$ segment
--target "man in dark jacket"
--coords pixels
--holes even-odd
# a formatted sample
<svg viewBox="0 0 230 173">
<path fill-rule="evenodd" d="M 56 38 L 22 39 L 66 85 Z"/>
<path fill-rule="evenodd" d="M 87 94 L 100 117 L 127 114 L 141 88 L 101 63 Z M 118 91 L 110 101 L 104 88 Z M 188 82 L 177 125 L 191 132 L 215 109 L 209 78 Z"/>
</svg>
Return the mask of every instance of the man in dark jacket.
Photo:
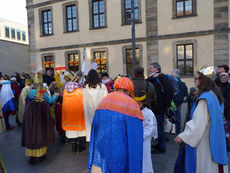
<svg viewBox="0 0 230 173">
<path fill-rule="evenodd" d="M 145 101 L 145 103 L 149 109 L 152 109 L 151 106 L 156 100 L 156 96 L 155 89 L 152 83 L 148 81 L 145 80 L 144 73 L 144 68 L 142 67 L 137 66 L 134 68 L 133 79 L 132 81 L 134 85 L 134 94 L 137 91 L 145 91 L 147 97 Z"/>
<path fill-rule="evenodd" d="M 156 102 L 152 104 L 152 111 L 153 111 L 155 115 L 157 120 L 158 134 L 158 143 L 156 147 L 155 145 L 156 150 L 151 151 L 155 154 L 157 154 L 164 153 L 166 149 L 165 141 L 164 124 L 164 116 L 168 108 L 170 107 L 173 96 L 173 88 L 171 83 L 167 76 L 162 73 L 161 72 L 161 68 L 159 64 L 157 63 L 152 63 L 149 67 L 148 71 L 149 75 L 148 81 L 149 81 L 154 85 L 156 93 Z"/>
</svg>

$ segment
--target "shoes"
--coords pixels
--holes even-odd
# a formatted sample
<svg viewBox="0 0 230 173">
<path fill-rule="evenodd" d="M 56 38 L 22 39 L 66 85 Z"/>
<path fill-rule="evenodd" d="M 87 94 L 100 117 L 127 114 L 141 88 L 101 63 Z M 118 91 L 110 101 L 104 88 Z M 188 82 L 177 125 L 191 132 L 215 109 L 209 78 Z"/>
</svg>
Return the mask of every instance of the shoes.
<svg viewBox="0 0 230 173">
<path fill-rule="evenodd" d="M 153 145 L 152 144 L 151 149 L 159 149 L 159 145 L 157 144 Z"/>
<path fill-rule="evenodd" d="M 165 153 L 165 150 L 159 149 L 155 149 L 157 150 L 153 150 L 152 149 L 151 154 L 161 154 Z"/>
<path fill-rule="evenodd" d="M 15 128 L 16 127 L 12 126 L 5 129 L 8 131 L 15 129 Z"/>
<path fill-rule="evenodd" d="M 40 157 L 39 158 L 39 162 L 42 162 L 47 159 L 47 155 L 46 154 Z"/>
<path fill-rule="evenodd" d="M 36 165 L 37 163 L 37 158 L 35 157 L 30 157 L 30 160 L 29 158 L 28 163 L 32 165 Z"/>
<path fill-rule="evenodd" d="M 77 148 L 76 150 L 77 144 L 74 142 L 72 142 L 72 153 L 75 154 L 76 154 L 76 152 Z"/>
</svg>

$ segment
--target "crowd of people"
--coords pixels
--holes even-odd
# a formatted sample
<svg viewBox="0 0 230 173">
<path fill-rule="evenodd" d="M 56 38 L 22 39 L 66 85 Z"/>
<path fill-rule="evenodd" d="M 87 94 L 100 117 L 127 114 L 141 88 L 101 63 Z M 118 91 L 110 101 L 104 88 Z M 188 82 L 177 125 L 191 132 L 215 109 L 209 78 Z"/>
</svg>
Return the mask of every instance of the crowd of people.
<svg viewBox="0 0 230 173">
<path fill-rule="evenodd" d="M 1 82 L 0 99 L 0 104 L 2 108 L 0 112 L 0 133 L 4 128 L 9 131 L 16 128 L 10 124 L 9 117 L 16 115 L 16 121 L 22 130 L 22 139 L 21 144 L 25 149 L 25 155 L 29 157 L 28 163 L 34 165 L 47 159 L 47 148 L 49 144 L 55 143 L 57 132 L 61 141 L 71 143 L 73 154 L 89 148 L 88 168 L 90 172 L 95 173 L 101 172 L 106 173 L 129 173 L 154 173 L 151 157 L 151 154 L 161 154 L 166 152 L 165 120 L 169 119 L 175 126 L 176 136 L 175 141 L 181 145 L 178 155 L 181 159 L 177 159 L 174 172 L 201 173 L 205 172 L 210 173 L 222 173 L 228 171 L 227 145 L 223 120 L 230 121 L 230 95 L 229 68 L 226 64 L 218 66 L 215 75 L 209 76 L 205 75 L 199 71 L 195 72 L 194 81 L 194 86 L 188 91 L 186 84 L 181 80 L 179 69 L 174 69 L 170 75 L 165 74 L 161 72 L 161 66 L 157 63 L 152 63 L 148 69 L 148 78 L 145 78 L 144 67 L 135 67 L 131 76 L 118 75 L 115 79 L 111 79 L 106 72 L 99 74 L 93 69 L 89 71 L 87 77 L 81 72 L 65 72 L 53 74 L 52 70 L 41 70 L 32 75 L 16 73 L 12 75 L 0 75 Z M 184 102 L 187 102 L 187 111 L 184 126 L 181 120 L 181 107 Z M 0 172 L 5 172 L 4 165 L 0 157 Z M 151 144 L 153 140 L 157 140 L 155 145 Z"/>
</svg>

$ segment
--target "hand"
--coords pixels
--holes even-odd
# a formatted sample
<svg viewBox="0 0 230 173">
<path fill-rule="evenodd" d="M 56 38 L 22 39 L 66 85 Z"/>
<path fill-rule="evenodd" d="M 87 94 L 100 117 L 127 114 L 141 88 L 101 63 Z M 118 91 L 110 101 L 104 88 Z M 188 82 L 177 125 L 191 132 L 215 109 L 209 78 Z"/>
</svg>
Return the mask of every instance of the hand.
<svg viewBox="0 0 230 173">
<path fill-rule="evenodd" d="M 160 73 L 157 73 L 153 75 L 153 78 L 159 77 Z"/>
<path fill-rule="evenodd" d="M 183 142 L 181 138 L 178 136 L 173 140 L 179 144 Z"/>
<path fill-rule="evenodd" d="M 55 93 L 56 97 L 57 96 L 61 95 L 59 93 Z"/>
</svg>

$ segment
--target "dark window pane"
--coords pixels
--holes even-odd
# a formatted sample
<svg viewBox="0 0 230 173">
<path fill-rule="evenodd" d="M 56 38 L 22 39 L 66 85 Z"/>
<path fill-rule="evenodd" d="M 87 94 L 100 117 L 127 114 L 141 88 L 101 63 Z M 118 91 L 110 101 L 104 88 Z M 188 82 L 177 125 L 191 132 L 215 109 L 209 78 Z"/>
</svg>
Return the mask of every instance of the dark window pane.
<svg viewBox="0 0 230 173">
<path fill-rule="evenodd" d="M 21 40 L 21 31 L 19 30 L 17 30 L 17 39 L 20 40 Z"/>
<path fill-rule="evenodd" d="M 178 61 L 178 69 L 180 70 L 181 74 L 182 77 L 183 75 L 184 77 L 185 73 L 184 61 Z"/>
<path fill-rule="evenodd" d="M 94 26 L 95 28 L 99 27 L 99 20 L 98 22 L 99 19 L 97 14 L 95 17 L 94 15 Z"/>
<path fill-rule="evenodd" d="M 185 15 L 192 15 L 192 0 L 188 0 L 186 1 L 185 2 Z"/>
<path fill-rule="evenodd" d="M 184 8 L 183 1 L 178 2 L 176 3 L 177 9 L 177 16 L 183 16 L 184 14 Z"/>
<path fill-rule="evenodd" d="M 104 13 L 104 1 L 100 1 L 99 4 L 100 9 L 100 13 Z"/>
<path fill-rule="evenodd" d="M 15 40 L 15 29 L 13 27 L 11 30 L 11 38 L 14 38 Z"/>
<path fill-rule="evenodd" d="M 68 20 L 68 31 L 72 31 L 72 20 Z"/>
<path fill-rule="evenodd" d="M 48 22 L 51 22 L 52 20 L 51 15 L 51 11 L 49 9 L 48 14 Z"/>
<path fill-rule="evenodd" d="M 71 7 L 67 7 L 67 18 L 71 18 Z"/>
<path fill-rule="evenodd" d="M 50 22 L 48 26 L 49 26 L 49 34 L 52 34 L 52 24 Z"/>
<path fill-rule="evenodd" d="M 76 18 L 77 16 L 77 12 L 75 4 L 73 7 L 72 5 L 72 16 Z"/>
<path fill-rule="evenodd" d="M 93 12 L 94 14 L 98 14 L 98 2 L 93 2 Z"/>
<path fill-rule="evenodd" d="M 186 59 L 192 59 L 193 55 L 193 46 L 191 45 L 186 45 Z"/>
<path fill-rule="evenodd" d="M 5 37 L 9 37 L 8 38 L 10 37 L 9 28 L 10 27 L 5 27 Z"/>
<path fill-rule="evenodd" d="M 77 30 L 77 19 L 73 19 L 73 30 Z"/>
<path fill-rule="evenodd" d="M 134 0 L 134 7 L 138 7 L 138 0 Z"/>
<path fill-rule="evenodd" d="M 186 61 L 186 75 L 193 75 L 193 62 L 191 61 Z"/>
<path fill-rule="evenodd" d="M 177 58 L 178 60 L 183 59 L 184 59 L 184 45 L 179 45 L 181 46 L 177 46 Z"/>
<path fill-rule="evenodd" d="M 26 41 L 26 34 L 23 30 L 22 32 L 22 40 L 25 41 Z"/>
<path fill-rule="evenodd" d="M 43 12 L 43 23 L 46 23 L 47 21 L 47 12 Z"/>
<path fill-rule="evenodd" d="M 139 18 L 138 13 L 138 9 L 135 9 L 134 11 L 134 15 L 135 19 L 138 19 Z"/>
<path fill-rule="evenodd" d="M 127 74 L 130 74 L 131 76 L 132 72 L 132 49 L 126 49 L 126 62 Z M 136 65 L 140 65 L 140 49 L 138 48 L 136 48 Z"/>
<path fill-rule="evenodd" d="M 126 10 L 125 14 L 126 20 L 127 21 L 131 21 L 131 10 Z"/>
<path fill-rule="evenodd" d="M 94 62 L 97 63 L 98 69 L 97 67 L 97 72 L 99 73 L 106 72 L 107 68 L 106 67 L 107 61 L 106 56 L 106 52 L 104 51 L 100 51 L 98 52 L 94 52 Z"/>
<path fill-rule="evenodd" d="M 48 33 L 48 24 L 44 24 L 44 34 L 47 35 Z"/>
<path fill-rule="evenodd" d="M 100 15 L 100 24 L 101 28 L 103 26 L 105 26 L 104 18 L 104 14 Z"/>
<path fill-rule="evenodd" d="M 125 0 L 125 6 L 126 10 L 127 8 L 131 8 L 131 0 Z"/>
</svg>

